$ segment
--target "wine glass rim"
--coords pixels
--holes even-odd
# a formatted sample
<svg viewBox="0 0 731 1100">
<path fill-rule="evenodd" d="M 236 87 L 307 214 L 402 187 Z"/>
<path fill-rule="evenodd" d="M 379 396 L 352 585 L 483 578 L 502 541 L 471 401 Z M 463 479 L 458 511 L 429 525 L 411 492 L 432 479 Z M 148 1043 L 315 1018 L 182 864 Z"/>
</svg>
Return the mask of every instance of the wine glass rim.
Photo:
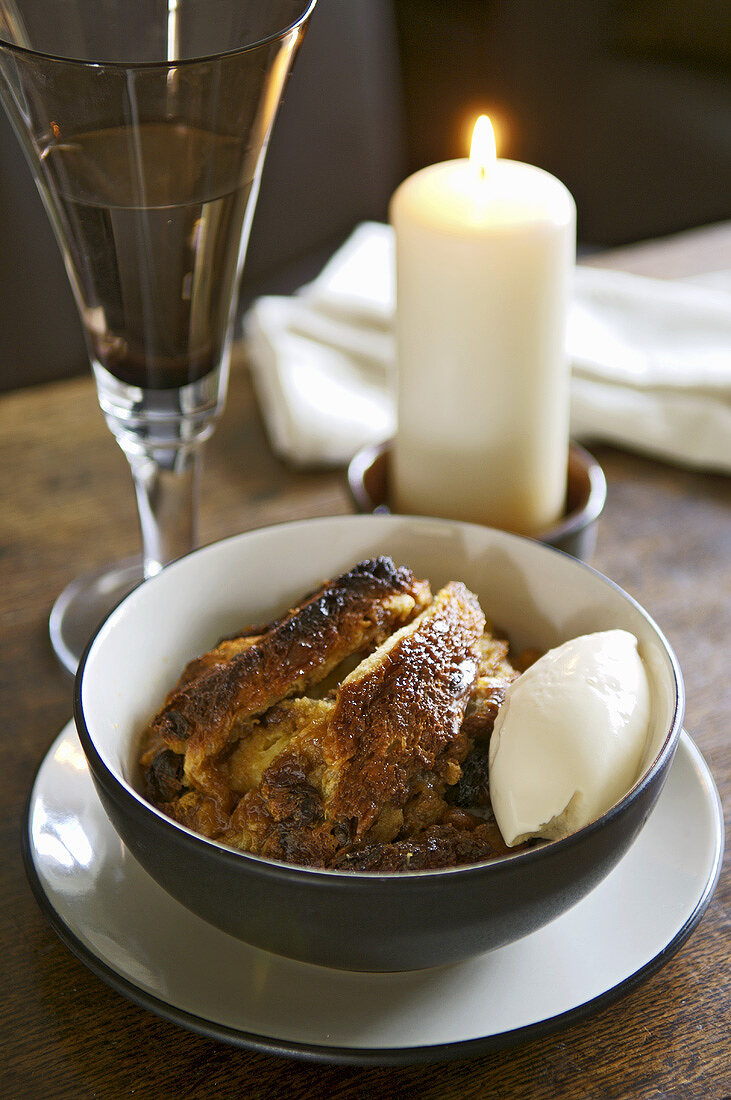
<svg viewBox="0 0 731 1100">
<path fill-rule="evenodd" d="M 316 5 L 317 0 L 306 0 L 304 10 L 285 27 L 266 35 L 252 42 L 230 49 L 172 60 L 138 61 L 97 61 L 40 50 L 9 41 L 5 38 L 0 29 L 0 47 L 30 57 L 41 58 L 47 61 L 99 69 L 114 69 L 122 71 L 182 68 L 233 56 L 251 51 L 282 39 L 305 23 Z"/>
</svg>

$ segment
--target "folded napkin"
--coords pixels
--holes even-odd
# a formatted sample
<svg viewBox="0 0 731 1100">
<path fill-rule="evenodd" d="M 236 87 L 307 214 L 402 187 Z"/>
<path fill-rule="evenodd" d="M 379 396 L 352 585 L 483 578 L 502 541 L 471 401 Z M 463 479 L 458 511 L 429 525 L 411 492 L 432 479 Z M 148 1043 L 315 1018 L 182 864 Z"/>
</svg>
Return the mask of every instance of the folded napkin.
<svg viewBox="0 0 731 1100">
<path fill-rule="evenodd" d="M 567 351 L 572 366 L 571 433 L 576 440 L 607 442 L 693 467 L 731 474 L 731 270 L 703 279 L 664 281 L 607 270 L 578 266 L 568 324 Z M 274 450 L 296 465 L 334 465 L 346 463 L 361 446 L 388 438 L 395 430 L 395 349 L 393 331 L 395 292 L 393 233 L 389 226 L 367 222 L 358 227 L 317 278 L 292 297 L 264 297 L 255 302 L 244 319 L 244 334 L 253 378 Z"/>
</svg>

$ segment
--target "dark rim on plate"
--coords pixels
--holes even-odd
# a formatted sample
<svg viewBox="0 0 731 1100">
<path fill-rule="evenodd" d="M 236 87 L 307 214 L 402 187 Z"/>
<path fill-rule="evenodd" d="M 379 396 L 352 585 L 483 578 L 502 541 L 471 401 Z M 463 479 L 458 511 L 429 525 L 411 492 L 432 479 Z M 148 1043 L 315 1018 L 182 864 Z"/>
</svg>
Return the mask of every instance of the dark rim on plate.
<svg viewBox="0 0 731 1100">
<path fill-rule="evenodd" d="M 719 795 L 712 781 L 707 786 L 713 795 L 716 825 L 716 846 L 710 875 L 693 911 L 672 939 L 645 965 L 612 988 L 584 1003 L 554 1017 L 503 1033 L 450 1043 L 419 1047 L 383 1048 L 350 1048 L 313 1045 L 269 1038 L 211 1022 L 143 991 L 98 958 L 76 935 L 60 917 L 44 890 L 33 860 L 30 838 L 30 814 L 35 786 L 34 782 L 25 806 L 21 839 L 23 861 L 31 889 L 42 912 L 61 941 L 87 968 L 108 985 L 134 1003 L 160 1017 L 193 1032 L 243 1049 L 317 1063 L 393 1066 L 457 1060 L 494 1052 L 545 1036 L 586 1018 L 620 999 L 667 963 L 684 944 L 701 919 L 713 895 L 720 874 L 723 851 L 723 816 Z M 685 743 L 695 763 L 702 765 L 705 778 L 711 778 L 705 760 L 687 733 Z"/>
</svg>

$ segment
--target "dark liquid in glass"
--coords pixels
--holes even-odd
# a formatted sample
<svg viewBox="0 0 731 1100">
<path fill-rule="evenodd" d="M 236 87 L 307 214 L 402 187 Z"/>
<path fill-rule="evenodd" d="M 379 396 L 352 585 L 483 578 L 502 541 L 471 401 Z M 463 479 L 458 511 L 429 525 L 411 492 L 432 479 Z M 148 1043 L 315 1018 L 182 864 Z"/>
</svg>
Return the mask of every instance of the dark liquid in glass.
<svg viewBox="0 0 731 1100">
<path fill-rule="evenodd" d="M 56 195 L 69 272 L 94 358 L 120 381 L 143 388 L 164 389 L 180 387 L 201 378 L 217 366 L 223 348 L 239 267 L 242 227 L 252 183 L 243 177 L 244 150 L 241 140 L 174 122 L 88 131 L 47 146 L 42 155 L 43 168 Z"/>
</svg>

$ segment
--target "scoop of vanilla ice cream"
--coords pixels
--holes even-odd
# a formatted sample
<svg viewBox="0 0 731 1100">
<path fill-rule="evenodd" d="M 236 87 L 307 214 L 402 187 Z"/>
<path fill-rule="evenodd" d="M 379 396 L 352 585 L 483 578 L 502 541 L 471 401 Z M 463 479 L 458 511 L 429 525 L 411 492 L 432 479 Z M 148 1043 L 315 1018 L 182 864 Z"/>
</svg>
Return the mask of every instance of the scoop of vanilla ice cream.
<svg viewBox="0 0 731 1100">
<path fill-rule="evenodd" d="M 618 629 L 577 637 L 546 653 L 511 684 L 496 720 L 489 751 L 490 795 L 495 817 L 506 843 L 511 846 L 531 837 L 555 839 L 568 835 L 600 816 L 628 791 L 637 778 L 650 724 L 650 691 L 646 670 L 638 651 L 637 639 L 631 633 Z"/>
</svg>

